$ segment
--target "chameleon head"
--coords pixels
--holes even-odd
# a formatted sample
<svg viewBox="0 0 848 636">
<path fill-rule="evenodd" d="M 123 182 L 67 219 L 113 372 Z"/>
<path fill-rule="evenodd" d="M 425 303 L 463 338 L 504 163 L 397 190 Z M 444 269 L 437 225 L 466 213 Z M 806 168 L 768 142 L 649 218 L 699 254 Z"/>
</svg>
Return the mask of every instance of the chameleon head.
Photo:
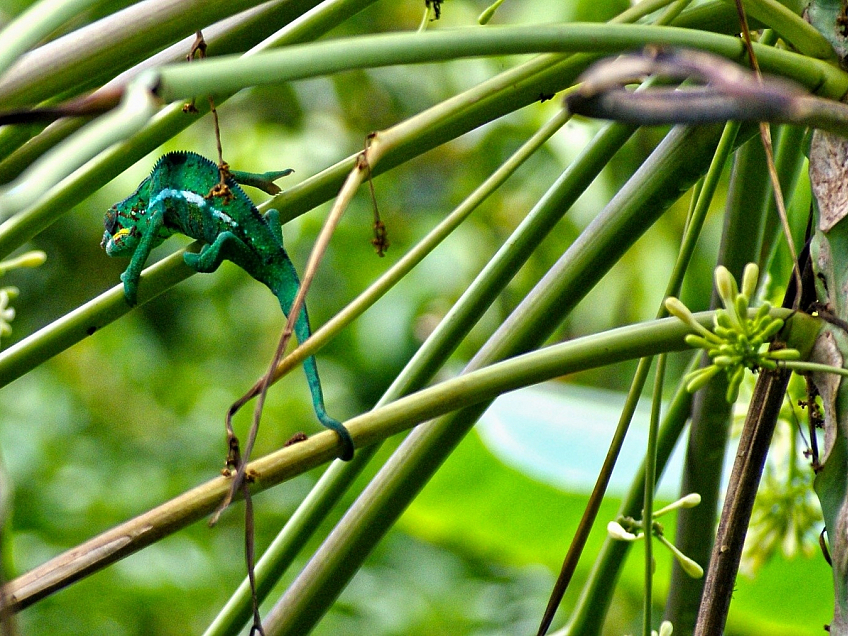
<svg viewBox="0 0 848 636">
<path fill-rule="evenodd" d="M 125 227 L 122 222 L 126 217 L 122 214 L 116 205 L 107 210 L 104 221 L 105 230 L 101 244 L 109 256 L 131 256 L 137 247 L 139 240 L 139 235 L 134 224 Z"/>
</svg>

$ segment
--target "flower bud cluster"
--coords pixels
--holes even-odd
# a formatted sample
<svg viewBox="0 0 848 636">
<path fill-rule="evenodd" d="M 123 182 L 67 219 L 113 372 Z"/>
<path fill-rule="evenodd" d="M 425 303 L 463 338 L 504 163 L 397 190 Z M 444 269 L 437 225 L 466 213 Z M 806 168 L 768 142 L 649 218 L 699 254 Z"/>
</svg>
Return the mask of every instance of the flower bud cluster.
<svg viewBox="0 0 848 636">
<path fill-rule="evenodd" d="M 14 286 L 0 288 L 0 337 L 8 337 L 12 331 L 11 322 L 15 316 L 15 309 L 10 306 L 10 301 L 19 295 L 19 290 Z M 23 254 L 4 261 L 0 262 L 0 276 L 11 270 L 15 269 L 37 267 L 46 262 L 46 255 L 43 251 L 35 250 Z"/>
<path fill-rule="evenodd" d="M 694 392 L 706 385 L 715 375 L 722 371 L 726 374 L 728 385 L 726 397 L 729 403 L 736 400 L 745 370 L 776 369 L 781 361 L 800 359 L 800 353 L 795 349 L 788 348 L 769 350 L 768 344 L 784 325 L 783 319 L 770 317 L 771 305 L 767 302 L 760 307 L 753 318 L 748 317 L 749 303 L 756 289 L 759 271 L 755 264 L 749 263 L 744 269 L 741 293 L 731 273 L 723 266 L 716 267 L 715 276 L 716 287 L 724 307 L 715 312 L 713 332 L 702 326 L 687 307 L 675 297 L 666 298 L 665 307 L 669 312 L 692 328 L 695 333 L 687 335 L 685 341 L 691 346 L 705 349 L 713 363 L 687 375 L 687 390 Z"/>
<path fill-rule="evenodd" d="M 657 518 L 671 511 L 681 508 L 691 508 L 697 506 L 701 501 L 701 496 L 696 493 L 691 493 L 667 506 L 654 512 L 651 527 L 652 534 L 667 548 L 671 551 L 686 574 L 695 579 L 700 579 L 703 575 L 703 568 L 696 562 L 684 554 L 664 536 L 662 525 L 656 522 Z M 644 520 L 637 521 L 630 517 L 620 517 L 616 520 L 608 523 L 607 532 L 611 538 L 629 542 L 634 542 L 644 538 Z"/>
</svg>

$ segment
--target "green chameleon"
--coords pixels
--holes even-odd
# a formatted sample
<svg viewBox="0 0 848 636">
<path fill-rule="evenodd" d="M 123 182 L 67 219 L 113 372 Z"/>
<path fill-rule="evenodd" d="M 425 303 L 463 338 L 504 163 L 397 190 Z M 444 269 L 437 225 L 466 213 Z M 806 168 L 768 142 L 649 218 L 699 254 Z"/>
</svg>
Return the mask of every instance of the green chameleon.
<svg viewBox="0 0 848 636">
<path fill-rule="evenodd" d="M 101 245 L 109 256 L 131 257 L 130 264 L 121 276 L 127 301 L 135 306 L 141 271 L 152 249 L 177 232 L 206 243 L 198 254 L 185 253 L 184 260 L 189 267 L 200 273 L 214 272 L 224 260 L 230 260 L 271 289 L 280 302 L 283 311 L 287 316 L 299 288 L 298 275 L 283 246 L 283 238 L 278 212 L 272 208 L 263 217 L 237 183 L 254 186 L 273 194 L 280 190 L 272 181 L 288 174 L 291 170 L 258 174 L 233 171 L 226 182 L 233 196 L 212 196 L 207 195 L 220 181 L 220 171 L 215 163 L 197 154 L 189 152 L 172 152 L 160 158 L 150 174 L 129 197 L 111 207 L 105 215 L 105 231 Z M 346 427 L 326 413 L 315 357 L 311 355 L 303 362 L 315 412 L 321 424 L 337 433 L 343 444 L 341 459 L 350 460 L 355 448 Z M 305 305 L 296 321 L 294 331 L 300 343 L 312 335 Z"/>
</svg>

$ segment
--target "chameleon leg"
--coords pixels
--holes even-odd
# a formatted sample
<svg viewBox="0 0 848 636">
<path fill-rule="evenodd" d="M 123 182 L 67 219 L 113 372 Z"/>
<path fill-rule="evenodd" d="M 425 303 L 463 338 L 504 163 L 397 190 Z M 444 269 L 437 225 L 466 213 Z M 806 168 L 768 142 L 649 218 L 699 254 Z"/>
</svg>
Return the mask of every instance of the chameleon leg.
<svg viewBox="0 0 848 636">
<path fill-rule="evenodd" d="M 263 217 L 266 224 L 280 243 L 281 246 L 283 242 L 282 230 L 279 218 L 279 212 L 275 209 L 272 208 L 267 211 Z"/>
<path fill-rule="evenodd" d="M 124 293 L 127 301 L 132 307 L 137 304 L 138 285 L 143 267 L 152 250 L 160 240 L 157 235 L 163 224 L 164 211 L 160 210 L 150 212 L 150 218 L 143 235 L 133 254 L 129 265 L 121 276 L 124 286 Z"/>
<path fill-rule="evenodd" d="M 246 248 L 241 240 L 231 232 L 226 231 L 219 234 L 213 244 L 204 245 L 198 254 L 186 252 L 183 257 L 186 264 L 195 271 L 199 273 L 210 273 L 217 270 L 223 260 L 233 260 L 238 263 L 238 253 L 245 252 Z"/>
</svg>

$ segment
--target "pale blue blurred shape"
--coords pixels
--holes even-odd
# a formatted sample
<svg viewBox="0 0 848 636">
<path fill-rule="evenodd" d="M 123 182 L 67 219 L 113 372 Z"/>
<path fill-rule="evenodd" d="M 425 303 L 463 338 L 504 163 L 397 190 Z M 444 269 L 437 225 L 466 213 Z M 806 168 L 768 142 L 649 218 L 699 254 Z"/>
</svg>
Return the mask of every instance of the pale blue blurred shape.
<svg viewBox="0 0 848 636">
<path fill-rule="evenodd" d="M 591 492 L 613 436 L 626 397 L 623 393 L 557 382 L 549 382 L 509 393 L 499 397 L 484 415 L 477 427 L 483 442 L 501 461 L 534 478 L 569 492 L 584 494 Z M 650 401 L 643 398 L 637 408 L 609 484 L 608 494 L 621 497 L 628 491 L 634 475 L 642 463 L 647 445 Z M 678 497 L 687 433 L 683 434 L 659 483 L 659 497 L 670 500 Z M 722 488 L 726 486 L 730 463 L 726 454 Z"/>
</svg>

